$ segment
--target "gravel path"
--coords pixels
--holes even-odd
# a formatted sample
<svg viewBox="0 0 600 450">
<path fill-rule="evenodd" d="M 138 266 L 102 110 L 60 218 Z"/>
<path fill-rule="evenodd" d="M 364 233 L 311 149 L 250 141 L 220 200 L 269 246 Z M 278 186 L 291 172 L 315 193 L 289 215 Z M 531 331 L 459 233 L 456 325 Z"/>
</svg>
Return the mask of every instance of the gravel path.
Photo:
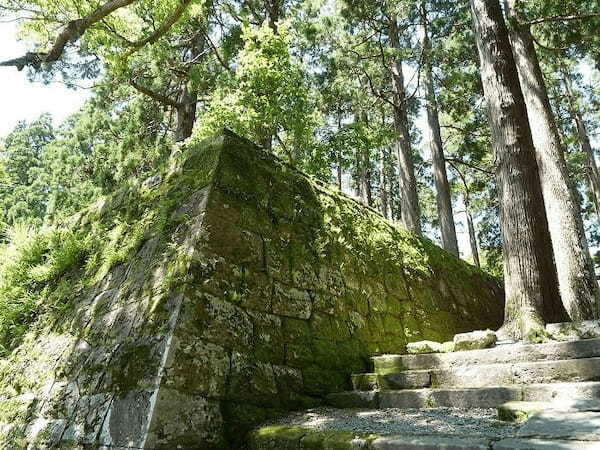
<svg viewBox="0 0 600 450">
<path fill-rule="evenodd" d="M 377 410 L 317 408 L 306 411 L 292 414 L 268 425 L 284 425 L 311 428 L 317 430 L 342 430 L 380 434 L 384 435 L 399 434 L 443 434 L 461 436 L 481 436 L 502 438 L 514 436 L 520 426 L 499 421 L 496 409 L 467 409 L 445 408 L 419 409 L 385 409 Z"/>
</svg>

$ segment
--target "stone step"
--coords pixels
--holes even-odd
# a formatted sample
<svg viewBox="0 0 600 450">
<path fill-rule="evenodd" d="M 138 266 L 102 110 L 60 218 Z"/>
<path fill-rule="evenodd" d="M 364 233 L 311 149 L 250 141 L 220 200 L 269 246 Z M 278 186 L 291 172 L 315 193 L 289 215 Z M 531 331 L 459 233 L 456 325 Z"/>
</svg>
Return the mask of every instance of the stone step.
<svg viewBox="0 0 600 450">
<path fill-rule="evenodd" d="M 249 435 L 250 450 L 327 450 L 340 449 L 385 450 L 491 450 L 598 450 L 600 446 L 600 441 L 596 440 L 550 439 L 505 438 L 499 440 L 493 437 L 477 436 L 458 436 L 431 434 L 422 435 L 406 434 L 390 436 L 339 430 L 325 430 L 321 431 L 308 428 L 281 426 L 262 427 Z"/>
<path fill-rule="evenodd" d="M 600 338 L 567 342 L 555 342 L 543 344 L 523 344 L 519 343 L 503 345 L 488 349 L 455 352 L 412 355 L 384 355 L 372 358 L 374 366 L 374 372 L 378 374 L 396 373 L 402 371 L 414 370 L 437 369 L 484 364 L 512 363 L 574 359 L 600 357 Z"/>
<path fill-rule="evenodd" d="M 443 369 L 417 370 L 400 371 L 396 373 L 392 372 L 385 374 L 362 374 L 352 376 L 352 382 L 355 390 L 379 389 L 384 390 L 414 389 L 430 387 L 471 387 L 502 386 L 516 384 L 527 384 L 538 383 L 596 381 L 600 381 L 600 358 L 577 359 L 493 364 L 480 364 L 469 366 L 459 366 Z"/>
<path fill-rule="evenodd" d="M 378 391 L 351 391 L 331 394 L 326 398 L 329 404 L 338 408 L 426 408 L 441 407 L 464 408 L 497 408 L 509 401 L 542 402 L 573 401 L 578 400 L 600 399 L 600 382 L 571 382 L 569 383 L 552 383 L 499 386 L 479 388 L 448 388 Z"/>
<path fill-rule="evenodd" d="M 572 412 L 591 412 L 600 413 L 600 399 L 592 399 L 578 400 L 570 399 L 568 400 L 546 402 L 536 401 L 510 401 L 498 407 L 498 418 L 503 421 L 518 423 L 527 421 L 530 417 L 537 413 L 549 411 Z"/>
</svg>

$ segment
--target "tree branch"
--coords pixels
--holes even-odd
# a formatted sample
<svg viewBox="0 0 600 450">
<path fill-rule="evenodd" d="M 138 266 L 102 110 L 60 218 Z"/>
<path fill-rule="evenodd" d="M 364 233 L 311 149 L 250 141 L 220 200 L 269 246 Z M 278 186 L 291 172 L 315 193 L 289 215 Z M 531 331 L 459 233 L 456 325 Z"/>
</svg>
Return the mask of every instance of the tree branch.
<svg viewBox="0 0 600 450">
<path fill-rule="evenodd" d="M 129 80 L 130 85 L 143 94 L 163 104 L 176 108 L 183 106 L 183 104 L 174 100 L 171 98 L 164 95 L 158 93 L 152 90 L 137 83 L 137 80 L 133 78 Z"/>
<path fill-rule="evenodd" d="M 126 57 L 130 56 L 146 45 L 151 44 L 155 42 L 168 32 L 171 27 L 179 20 L 191 2 L 191 0 L 180 0 L 179 4 L 167 19 L 161 25 L 161 26 L 148 36 L 141 40 L 134 43 L 131 49 L 127 52 Z"/>
<path fill-rule="evenodd" d="M 467 162 L 459 159 L 453 158 L 445 158 L 445 161 L 449 163 L 449 164 L 453 166 L 456 164 L 454 163 L 464 165 L 473 169 L 492 176 L 495 175 L 494 172 L 487 170 Z"/>
<path fill-rule="evenodd" d="M 99 7 L 87 16 L 68 22 L 56 39 L 51 49 L 47 52 L 27 52 L 24 56 L 6 61 L 0 62 L 0 66 L 15 66 L 19 71 L 28 65 L 37 69 L 44 63 L 51 63 L 57 61 L 62 55 L 68 43 L 77 41 L 85 32 L 89 28 L 116 10 L 131 4 L 138 0 L 110 0 Z"/>
<path fill-rule="evenodd" d="M 522 23 L 522 25 L 534 25 L 549 22 L 570 21 L 581 20 L 585 20 L 593 18 L 597 18 L 600 17 L 600 13 L 589 13 L 591 14 L 577 15 L 559 15 L 539 18 L 528 22 Z"/>
</svg>

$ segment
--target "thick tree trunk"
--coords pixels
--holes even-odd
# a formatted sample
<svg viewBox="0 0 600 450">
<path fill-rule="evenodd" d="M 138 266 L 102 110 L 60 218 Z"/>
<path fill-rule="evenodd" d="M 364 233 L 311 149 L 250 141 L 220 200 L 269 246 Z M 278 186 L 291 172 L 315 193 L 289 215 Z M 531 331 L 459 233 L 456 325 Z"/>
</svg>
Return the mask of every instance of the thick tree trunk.
<svg viewBox="0 0 600 450">
<path fill-rule="evenodd" d="M 391 68 L 392 76 L 392 87 L 394 94 L 394 126 L 396 134 L 395 146 L 398 166 L 398 177 L 401 201 L 400 214 L 401 222 L 404 227 L 417 235 L 421 235 L 420 212 L 414 167 L 406 98 L 402 66 L 402 62 L 398 57 L 393 63 Z M 391 44 L 395 49 L 400 49 L 400 44 L 397 24 L 395 16 L 391 21 L 389 27 L 389 36 Z"/>
<path fill-rule="evenodd" d="M 430 45 L 425 7 L 423 3 L 422 8 L 423 23 L 423 48 L 426 60 L 423 69 L 423 81 L 425 85 L 427 120 L 430 137 L 430 147 L 432 158 L 433 175 L 436 192 L 437 208 L 442 240 L 442 248 L 458 257 L 459 252 L 452 206 L 450 186 L 448 180 L 440 128 L 438 107 L 430 60 Z"/>
<path fill-rule="evenodd" d="M 568 317 L 560 300 L 551 244 L 532 138 L 527 117 L 527 112 L 499 0 L 470 0 L 481 67 L 481 76 L 488 109 L 488 115 L 497 162 L 497 180 L 500 198 L 500 216 L 503 245 L 503 258 L 505 282 L 505 323 L 500 334 L 529 339 L 542 332 L 546 321 L 559 322 Z"/>
<path fill-rule="evenodd" d="M 188 82 L 184 82 L 180 95 L 176 109 L 177 125 L 175 133 L 175 141 L 180 142 L 190 137 L 192 134 L 196 118 L 197 94 L 196 90 L 190 90 L 188 86 Z"/>
<path fill-rule="evenodd" d="M 579 209 L 570 180 L 564 155 L 557 128 L 531 34 L 528 26 L 519 24 L 519 0 L 504 0 L 505 8 L 511 24 L 509 31 L 514 57 L 527 110 L 531 129 L 535 130 L 533 137 L 550 234 L 552 242 L 562 301 L 572 320 L 585 320 L 594 318 L 600 294 L 595 278 L 589 250 Z"/>
<path fill-rule="evenodd" d="M 563 66 L 561 69 L 563 76 L 563 81 L 566 88 L 570 111 L 572 119 L 576 127 L 580 149 L 585 154 L 587 163 L 587 172 L 589 187 L 594 203 L 597 215 L 600 215 L 600 176 L 594 152 L 592 148 L 583 115 L 577 104 L 577 98 L 573 89 L 571 80 L 571 76 L 567 69 Z"/>
</svg>

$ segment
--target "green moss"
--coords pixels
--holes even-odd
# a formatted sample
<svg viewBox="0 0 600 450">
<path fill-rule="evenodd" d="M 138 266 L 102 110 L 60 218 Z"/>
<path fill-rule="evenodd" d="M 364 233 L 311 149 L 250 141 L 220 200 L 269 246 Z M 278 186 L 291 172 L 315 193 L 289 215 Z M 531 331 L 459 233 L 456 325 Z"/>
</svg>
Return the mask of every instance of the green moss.
<svg viewBox="0 0 600 450">
<path fill-rule="evenodd" d="M 0 268 L 0 280 L 10 279 L 10 292 L 0 290 L 0 342 L 5 341 L 6 354 L 23 341 L 0 372 L 0 395 L 10 386 L 12 395 L 39 390 L 55 373 L 46 360 L 59 361 L 56 374 L 64 382 L 77 364 L 85 364 L 87 389 L 102 378 L 101 389 L 123 392 L 145 387 L 158 365 L 160 342 L 169 330 L 179 294 L 186 295 L 176 327 L 178 350 L 194 352 L 179 339 L 188 334 L 187 342 L 198 340 L 223 348 L 225 362 L 216 379 L 199 377 L 192 365 L 211 364 L 198 357 L 178 372 L 181 388 L 191 392 L 201 384 L 221 401 L 226 428 L 238 437 L 279 410 L 316 405 L 326 394 L 349 388 L 350 373 L 365 371 L 370 355 L 403 352 L 407 342 L 427 338 L 441 342 L 466 329 L 493 327 L 495 318 L 502 319 L 502 307 L 493 303 L 500 293 L 494 280 L 423 239 L 393 225 L 373 211 L 315 181 L 244 140 L 227 133 L 217 138 L 176 149 L 168 166 L 160 169 L 160 181 L 154 188 L 132 184 L 99 201 L 62 226 L 30 236 L 7 270 Z M 56 345 L 72 358 L 64 362 L 54 353 L 48 360 L 42 339 L 54 332 L 69 337 Z M 122 320 L 134 322 L 134 328 L 109 323 L 110 330 L 102 329 L 102 320 L 125 305 L 133 305 L 133 313 Z M 71 332 L 88 341 L 97 355 L 88 359 L 77 359 Z M 10 321 L 2 321 L 2 301 L 16 312 Z M 108 369 L 100 347 L 113 348 Z"/>
</svg>

